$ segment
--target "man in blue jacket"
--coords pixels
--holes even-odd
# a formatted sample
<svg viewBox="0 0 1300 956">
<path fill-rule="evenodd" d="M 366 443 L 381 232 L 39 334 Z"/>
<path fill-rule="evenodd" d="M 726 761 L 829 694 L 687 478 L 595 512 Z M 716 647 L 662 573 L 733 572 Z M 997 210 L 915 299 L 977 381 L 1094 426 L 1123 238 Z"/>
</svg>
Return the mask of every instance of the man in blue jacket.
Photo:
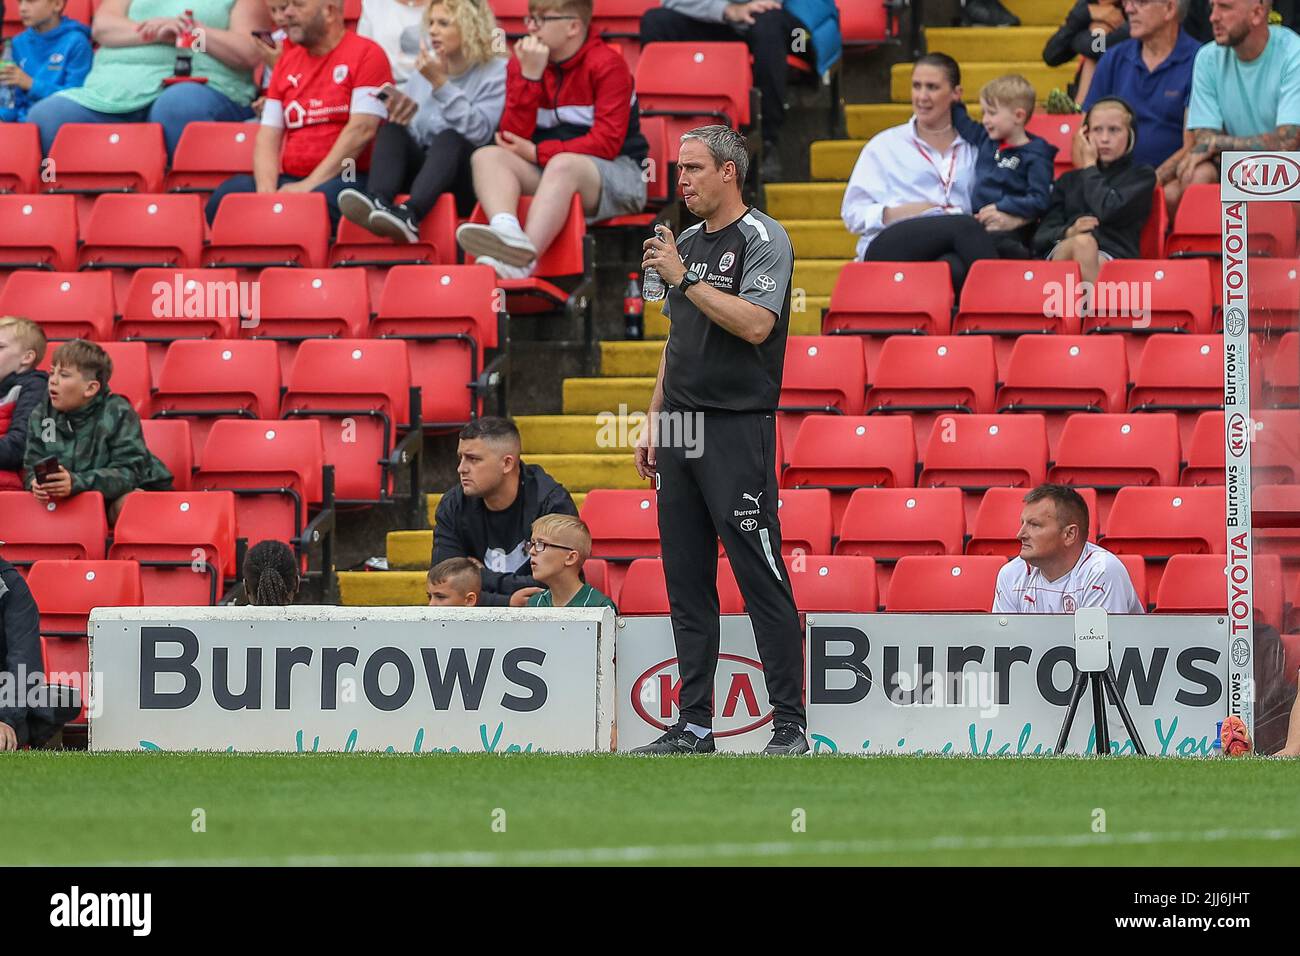
<svg viewBox="0 0 1300 956">
<path fill-rule="evenodd" d="M 784 119 L 788 55 L 796 55 L 811 63 L 820 77 L 837 63 L 841 54 L 839 14 L 834 0 L 750 0 L 741 3 L 724 0 L 661 0 L 662 7 L 646 11 L 640 22 L 641 43 L 744 40 L 752 51 L 754 80 L 761 94 L 761 118 L 764 147 L 761 177 L 765 183 L 782 178 L 778 144 Z"/>
<path fill-rule="evenodd" d="M 92 66 L 92 49 L 88 27 L 76 20 L 63 17 L 64 0 L 18 0 L 18 7 L 25 30 L 12 39 L 13 64 L 0 71 L 0 83 L 12 89 L 14 106 L 0 109 L 0 121 L 24 122 L 31 106 L 56 92 L 82 86 Z"/>
</svg>

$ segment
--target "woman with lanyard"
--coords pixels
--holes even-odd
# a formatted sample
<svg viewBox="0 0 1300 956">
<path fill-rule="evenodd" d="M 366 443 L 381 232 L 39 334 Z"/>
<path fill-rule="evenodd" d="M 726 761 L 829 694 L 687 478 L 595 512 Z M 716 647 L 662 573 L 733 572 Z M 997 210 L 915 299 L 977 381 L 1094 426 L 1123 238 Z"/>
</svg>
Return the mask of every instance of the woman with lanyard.
<svg viewBox="0 0 1300 956">
<path fill-rule="evenodd" d="M 914 117 L 907 123 L 880 132 L 864 148 L 853 170 L 842 204 L 842 217 L 849 231 L 859 235 L 856 257 L 874 261 L 947 261 L 951 267 L 954 290 L 959 292 L 970 264 L 980 258 L 998 258 L 997 242 L 970 213 L 976 149 L 957 134 L 952 123 L 952 106 L 961 99 L 959 64 L 944 53 L 931 53 L 917 59 L 913 70 L 911 95 Z"/>
</svg>

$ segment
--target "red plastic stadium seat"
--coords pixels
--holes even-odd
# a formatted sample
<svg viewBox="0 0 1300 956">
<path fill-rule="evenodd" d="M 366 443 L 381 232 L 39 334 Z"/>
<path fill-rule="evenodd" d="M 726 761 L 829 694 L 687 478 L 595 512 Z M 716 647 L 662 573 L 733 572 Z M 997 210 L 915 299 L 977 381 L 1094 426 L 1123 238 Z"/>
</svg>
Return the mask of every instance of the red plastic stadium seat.
<svg viewBox="0 0 1300 956">
<path fill-rule="evenodd" d="M 596 558 L 589 558 L 583 563 L 583 577 L 585 582 L 606 595 L 610 594 L 608 583 L 608 565 L 604 559 Z"/>
<path fill-rule="evenodd" d="M 970 529 L 971 535 L 964 552 L 974 555 L 999 555 L 1009 559 L 1018 556 L 1021 549 L 1018 537 L 1026 492 L 1022 488 L 988 488 L 983 496 Z M 1089 529 L 1088 540 L 1096 542 L 1100 525 L 1098 515 L 1096 491 L 1092 488 L 1080 487 L 1075 489 L 1085 501 L 1089 516 Z"/>
<path fill-rule="evenodd" d="M 178 340 L 169 346 L 157 381 L 158 387 L 154 399 L 153 418 L 190 418 L 196 460 L 201 463 L 203 445 L 215 419 L 223 417 L 269 418 L 274 416 L 280 403 L 280 370 L 275 344 L 270 342 L 231 340 Z"/>
<path fill-rule="evenodd" d="M 1032 487 L 1044 481 L 1048 457 L 1047 433 L 1044 416 L 1034 414 L 946 416 L 936 421 L 925 450 L 922 471 L 918 479 L 918 487 L 955 487 L 984 489 L 993 486 Z"/>
<path fill-rule="evenodd" d="M 508 311 L 511 315 L 554 311 L 568 302 L 570 294 L 558 284 L 574 277 L 590 278 L 592 266 L 587 255 L 587 228 L 580 195 L 574 194 L 567 218 L 560 232 L 536 262 L 533 275 L 527 278 L 498 280 L 498 284 L 506 293 Z M 519 200 L 518 215 L 521 222 L 526 224 L 532 197 L 525 196 Z M 468 222 L 483 224 L 487 222 L 481 207 L 476 205 Z"/>
<path fill-rule="evenodd" d="M 1264 366 L 1264 400 L 1268 405 L 1293 408 L 1300 407 L 1300 333 L 1292 331 L 1282 336 L 1279 346 L 1270 352 Z"/>
<path fill-rule="evenodd" d="M 1292 485 L 1260 485 L 1255 488 L 1252 499 L 1255 545 L 1258 552 L 1282 555 L 1286 558 L 1289 565 L 1294 565 L 1300 557 L 1300 486 Z"/>
<path fill-rule="evenodd" d="M 215 422 L 205 445 L 201 464 L 193 479 L 196 490 L 229 490 L 235 494 L 238 535 L 253 543 L 268 539 L 292 541 L 300 536 L 308 520 L 308 510 L 321 504 L 323 496 L 322 481 L 324 453 L 319 420 L 257 421 L 227 419 Z"/>
<path fill-rule="evenodd" d="M 85 727 L 86 690 L 88 682 L 86 676 L 90 673 L 89 660 L 89 645 L 86 639 L 63 639 L 41 636 L 42 655 L 47 681 L 52 684 L 74 687 L 82 693 L 82 707 L 77 716 L 64 726 Z"/>
<path fill-rule="evenodd" d="M 1102 264 L 1093 298 L 1093 313 L 1084 320 L 1084 332 L 1098 330 L 1146 333 L 1160 331 L 1209 333 L 1213 306 L 1212 277 L 1209 261 L 1202 259 L 1180 259 L 1157 260 L 1117 259 Z"/>
<path fill-rule="evenodd" d="M 786 561 L 797 607 L 803 613 L 876 613 L 879 609 L 875 563 L 870 557 L 813 555 Z"/>
<path fill-rule="evenodd" d="M 1172 486 L 1178 483 L 1180 463 L 1180 447 L 1177 416 L 1168 413 L 1072 415 L 1066 423 L 1048 479 L 1053 482 L 1113 489 L 1128 485 Z"/>
<path fill-rule="evenodd" d="M 226 491 L 153 492 L 135 491 L 128 496 L 116 524 L 110 558 L 139 561 L 145 605 L 200 606 L 215 604 L 222 594 L 225 580 L 236 576 L 236 528 L 234 495 Z"/>
<path fill-rule="evenodd" d="M 405 342 L 362 339 L 308 339 L 299 346 L 281 404 L 281 417 L 320 419 L 326 463 L 334 466 L 336 496 L 342 502 L 371 502 L 391 495 L 396 464 L 389 460 L 398 441 L 397 430 L 411 425 L 409 362 Z"/>
<path fill-rule="evenodd" d="M 671 201 L 675 193 L 675 186 L 671 173 L 670 153 L 673 148 L 668 141 L 667 119 L 663 117 L 641 117 L 640 122 L 640 129 L 648 144 L 647 160 L 654 165 L 647 168 L 653 172 L 647 184 L 647 203 L 655 207 L 662 206 Z"/>
<path fill-rule="evenodd" d="M 1077 306 L 1081 274 L 1077 263 L 1059 261 L 980 260 L 973 265 L 964 284 L 958 312 L 953 322 L 953 332 L 958 333 L 974 332 L 1015 335 L 1025 332 L 1052 332 L 1060 334 L 1079 334 L 1081 321 Z"/>
<path fill-rule="evenodd" d="M 26 579 L 40 611 L 40 630 L 42 635 L 86 640 L 89 613 L 96 607 L 129 607 L 142 605 L 140 565 L 133 561 L 87 560 L 39 560 L 30 567 Z"/>
<path fill-rule="evenodd" d="M 160 371 L 167 344 L 178 339 L 224 339 L 236 337 L 241 323 L 241 293 L 245 307 L 253 304 L 252 286 L 240 286 L 238 273 L 232 269 L 210 269 L 146 268 L 133 272 L 117 327 L 117 338 L 146 343 L 152 369 Z"/>
<path fill-rule="evenodd" d="M 46 190 L 51 192 L 97 193 L 129 191 L 141 193 L 155 193 L 161 191 L 166 163 L 166 153 L 161 125 L 156 123 L 122 123 L 118 124 L 80 123 L 64 123 L 59 127 L 49 153 L 54 180 Z"/>
<path fill-rule="evenodd" d="M 1223 336 L 1157 334 L 1148 339 L 1133 375 L 1133 387 L 1129 396 L 1129 409 L 1139 411 L 1156 411 L 1160 410 L 1195 411 L 1223 408 Z"/>
<path fill-rule="evenodd" d="M 25 566 L 37 560 L 50 559 L 104 559 L 108 528 L 103 498 L 99 492 L 85 492 L 60 501 L 41 503 L 28 491 L 0 491 L 0 554 L 16 565 Z"/>
<path fill-rule="evenodd" d="M 657 0 L 603 0 L 594 12 L 590 28 L 591 35 L 599 36 L 609 44 L 619 49 L 631 71 L 635 72 L 640 50 L 640 18 L 645 11 L 658 6 Z"/>
<path fill-rule="evenodd" d="M 1254 413 L 1255 435 L 1252 450 L 1252 481 L 1258 486 L 1264 484 L 1296 484 L 1300 479 L 1300 410 L 1259 410 Z"/>
<path fill-rule="evenodd" d="M 1090 336 L 1027 336 L 1017 339 L 1012 349 L 1002 387 L 998 391 L 995 408 L 999 412 L 1041 412 L 1047 416 L 1050 448 L 1055 448 L 1065 415 L 1072 412 L 1123 412 L 1126 408 L 1128 366 L 1124 342 L 1118 337 Z"/>
<path fill-rule="evenodd" d="M 110 194 L 96 198 L 85 228 L 84 243 L 77 256 L 82 269 L 137 268 L 148 266 L 189 268 L 198 266 L 204 236 L 201 199 L 196 195 L 152 194 Z"/>
<path fill-rule="evenodd" d="M 147 418 L 151 411 L 152 401 L 152 376 L 147 347 L 144 343 L 107 341 L 98 343 L 105 349 L 113 363 L 113 372 L 111 380 L 112 391 L 128 399 L 142 419 Z M 47 353 L 47 361 L 52 355 L 52 351 Z"/>
<path fill-rule="evenodd" d="M 495 271 L 484 265 L 448 266 L 396 266 L 390 269 L 371 329 L 372 335 L 381 338 L 399 338 L 407 341 L 413 381 L 422 387 L 422 417 L 426 425 L 438 427 L 466 422 L 479 410 L 472 387 L 483 365 L 483 350 L 497 346 L 499 310 L 503 304 Z"/>
<path fill-rule="evenodd" d="M 1250 331 L 1267 333 L 1276 336 L 1297 328 L 1300 323 L 1300 261 L 1289 259 L 1252 258 L 1249 264 L 1249 313 Z M 1222 331 L 1221 315 L 1215 323 L 1214 331 Z"/>
<path fill-rule="evenodd" d="M 77 268 L 77 252 L 78 232 L 76 202 L 72 196 L 0 195 L 0 273 L 21 269 L 39 269 L 71 272 Z"/>
<path fill-rule="evenodd" d="M 960 489 L 858 489 L 851 497 L 839 530 L 839 537 L 834 549 L 835 554 L 868 556 L 876 559 L 876 579 L 880 598 L 887 601 L 894 561 L 906 555 L 919 554 L 961 554 L 965 525 L 963 497 Z"/>
<path fill-rule="evenodd" d="M 283 378 L 287 378 L 298 345 L 303 339 L 319 337 L 363 338 L 369 334 L 370 304 L 367 280 L 364 270 L 308 269 L 273 267 L 262 271 L 258 279 L 258 315 L 241 325 L 240 334 L 248 338 L 277 341 Z"/>
<path fill-rule="evenodd" d="M 790 464 L 781 477 L 782 488 L 826 488 L 832 491 L 832 516 L 836 526 L 851 493 L 862 487 L 911 487 L 915 484 L 916 464 L 915 439 L 911 422 L 904 416 L 841 416 L 813 415 L 805 419 L 789 453 Z"/>
<path fill-rule="evenodd" d="M 1225 552 L 1225 505 L 1223 489 L 1210 487 L 1197 488 L 1165 487 L 1127 487 L 1118 492 L 1105 527 L 1105 534 L 1100 543 L 1106 549 L 1116 553 L 1140 554 L 1149 559 L 1161 559 L 1177 553 L 1210 554 Z"/>
<path fill-rule="evenodd" d="M 166 466 L 173 476 L 173 491 L 188 491 L 192 486 L 192 476 L 194 468 L 194 452 L 189 421 L 182 419 L 144 419 L 141 424 L 146 447 Z"/>
<path fill-rule="evenodd" d="M 31 193 L 37 191 L 40 178 L 42 154 L 38 130 L 34 124 L 24 123 L 2 123 L 0 127 L 0 193 Z"/>
<path fill-rule="evenodd" d="M 845 46 L 878 46 L 897 35 L 897 22 L 888 4 L 881 0 L 838 0 L 842 38 Z"/>
<path fill-rule="evenodd" d="M 826 489 L 818 488 L 799 489 L 785 488 L 778 492 L 778 517 L 781 527 L 782 551 L 788 558 L 796 549 L 806 554 L 827 554 L 831 553 L 832 525 L 831 493 Z"/>
<path fill-rule="evenodd" d="M 325 198 L 321 193 L 277 193 L 272 194 L 232 193 L 223 198 L 212 224 L 210 245 L 203 254 L 203 265 L 256 269 L 273 266 L 323 267 L 327 265 L 330 225 Z"/>
<path fill-rule="evenodd" d="M 664 615 L 670 612 L 662 561 L 658 558 L 641 558 L 632 562 L 622 583 L 618 601 L 620 613 L 628 615 Z M 719 614 L 744 614 L 744 602 L 729 562 L 721 558 L 718 563 L 717 586 L 719 598 Z"/>
<path fill-rule="evenodd" d="M 618 591 L 632 559 L 660 556 L 660 548 L 656 496 L 653 492 L 615 489 L 594 489 L 586 495 L 579 509 L 580 518 L 587 524 L 592 536 L 593 555 L 604 558 L 608 565 L 608 584 L 615 590 L 605 592 L 611 595 Z"/>
<path fill-rule="evenodd" d="M 108 273 L 96 274 L 31 271 L 20 271 L 13 274 L 0 291 L 0 315 L 17 315 L 37 321 L 51 341 L 81 338 L 99 341 L 113 338 L 114 300 L 112 278 Z"/>
<path fill-rule="evenodd" d="M 399 243 L 375 234 L 345 218 L 340 219 L 336 240 L 330 251 L 329 262 L 331 266 L 342 267 L 363 266 L 382 269 L 397 265 L 426 265 L 455 262 L 457 251 L 455 232 L 458 222 L 454 197 L 450 192 L 440 195 L 430 212 L 420 221 L 419 240 L 414 243 Z"/>
<path fill-rule="evenodd" d="M 1225 614 L 1227 610 L 1228 581 L 1226 573 L 1229 558 L 1224 554 L 1175 554 L 1168 561 L 1157 592 L 1155 612 L 1160 613 L 1203 614 Z M 1283 609 L 1282 574 L 1281 562 L 1277 555 L 1258 555 L 1254 556 L 1254 591 L 1255 611 L 1259 622 L 1281 629 Z"/>
<path fill-rule="evenodd" d="M 801 422 L 809 415 L 824 413 L 855 416 L 862 414 L 866 380 L 866 369 L 861 345 L 855 338 L 830 336 L 790 336 L 787 341 L 781 390 L 778 402 L 778 421 L 784 447 L 792 447 Z"/>
<path fill-rule="evenodd" d="M 895 336 L 885 341 L 866 397 L 865 408 L 868 414 L 910 412 L 918 445 L 927 438 L 935 417 L 949 414 L 992 413 L 997 376 L 993 339 L 986 336 Z"/>
<path fill-rule="evenodd" d="M 1163 186 L 1158 183 L 1153 188 L 1153 194 L 1151 210 L 1141 233 L 1139 254 L 1142 259 L 1165 259 L 1165 238 L 1169 230 L 1169 218 Z"/>
<path fill-rule="evenodd" d="M 170 192 L 197 192 L 210 193 L 232 176 L 252 173 L 254 148 L 258 127 L 243 122 L 220 122 L 192 121 L 186 125 L 177 144 L 164 188 Z"/>
<path fill-rule="evenodd" d="M 1184 486 L 1223 485 L 1225 480 L 1225 417 L 1223 411 L 1207 411 L 1198 415 L 1186 453 L 1186 464 L 1181 473 L 1180 484 Z"/>
<path fill-rule="evenodd" d="M 1222 208 L 1219 185 L 1215 184 L 1193 184 L 1184 191 L 1174 218 L 1172 230 L 1166 241 L 1166 255 L 1171 257 L 1182 253 L 1208 253 L 1217 258 L 1222 253 Z M 1279 258 L 1293 258 L 1296 253 L 1296 218 L 1290 203 L 1251 203 L 1248 219 L 1248 247 L 1251 254 Z"/>
<path fill-rule="evenodd" d="M 667 139 L 670 161 L 677 162 L 681 133 L 700 125 L 721 124 L 739 130 L 750 125 L 750 90 L 753 85 L 748 48 L 744 43 L 724 42 L 653 43 L 642 49 L 636 72 L 635 87 L 642 116 L 663 116 L 667 122 Z"/>
<path fill-rule="evenodd" d="M 355 30 L 362 15 L 362 11 L 363 7 L 362 0 L 344 0 L 344 18 L 346 30 Z"/>
<path fill-rule="evenodd" d="M 911 555 L 900 559 L 895 568 L 885 606 L 887 612 L 953 612 L 978 613 L 991 611 L 996 589 L 997 574 L 1005 563 L 1002 558 L 993 556 L 931 556 Z"/>
<path fill-rule="evenodd" d="M 1072 144 L 1082 119 L 1082 114 L 1073 114 L 1051 115 L 1037 112 L 1026 124 L 1026 131 L 1043 139 L 1057 148 L 1054 163 L 1054 173 L 1056 178 L 1073 168 L 1072 155 Z"/>
<path fill-rule="evenodd" d="M 951 271 L 946 263 L 926 262 L 849 262 L 842 268 L 832 291 L 828 310 L 823 319 L 823 331 L 827 333 L 847 331 L 875 336 L 899 334 L 922 334 L 945 335 L 950 332 L 954 297 L 951 282 Z"/>
</svg>

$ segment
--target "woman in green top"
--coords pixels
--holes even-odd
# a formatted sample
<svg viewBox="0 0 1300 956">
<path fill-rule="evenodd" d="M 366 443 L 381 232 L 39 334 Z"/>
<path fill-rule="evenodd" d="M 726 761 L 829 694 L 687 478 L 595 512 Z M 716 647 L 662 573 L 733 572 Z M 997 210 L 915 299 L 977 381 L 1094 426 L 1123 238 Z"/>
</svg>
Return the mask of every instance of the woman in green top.
<svg viewBox="0 0 1300 956">
<path fill-rule="evenodd" d="M 98 46 L 91 71 L 81 88 L 64 90 L 41 101 L 28 113 L 28 121 L 38 125 L 43 149 L 47 154 L 62 123 L 156 122 L 162 125 L 169 158 L 186 124 L 192 121 L 245 121 L 254 115 L 249 104 L 255 93 L 252 72 L 261 61 L 251 31 L 270 27 L 264 0 L 104 0 L 93 18 L 92 35 Z M 194 26 L 201 29 L 202 51 L 193 53 L 192 76 L 206 81 L 164 85 L 164 79 L 173 75 L 176 57 L 176 37 L 185 29 L 184 14 L 192 10 Z"/>
</svg>

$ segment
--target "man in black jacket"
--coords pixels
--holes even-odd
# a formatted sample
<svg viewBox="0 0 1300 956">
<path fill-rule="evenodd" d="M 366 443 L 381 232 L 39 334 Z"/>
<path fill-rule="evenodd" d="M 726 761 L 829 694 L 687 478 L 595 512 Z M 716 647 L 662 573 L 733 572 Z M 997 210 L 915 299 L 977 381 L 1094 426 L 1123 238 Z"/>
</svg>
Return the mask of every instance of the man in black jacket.
<svg viewBox="0 0 1300 956">
<path fill-rule="evenodd" d="M 39 612 L 29 588 L 12 564 L 0 558 L 0 751 L 16 750 L 20 747 L 45 743 L 79 712 L 81 706 L 57 706 L 42 686 L 44 674 L 39 632 Z M 36 687 L 31 682 L 32 675 L 41 675 Z"/>
<path fill-rule="evenodd" d="M 526 547 L 533 521 L 547 513 L 578 515 L 570 494 L 539 466 L 522 463 L 519 430 L 510 419 L 487 417 L 471 422 L 462 429 L 457 451 L 459 484 L 442 496 L 436 516 L 432 566 L 452 557 L 469 557 L 484 564 L 479 605 L 523 607 L 528 597 L 542 589 L 529 573 L 529 558 Z"/>
</svg>

